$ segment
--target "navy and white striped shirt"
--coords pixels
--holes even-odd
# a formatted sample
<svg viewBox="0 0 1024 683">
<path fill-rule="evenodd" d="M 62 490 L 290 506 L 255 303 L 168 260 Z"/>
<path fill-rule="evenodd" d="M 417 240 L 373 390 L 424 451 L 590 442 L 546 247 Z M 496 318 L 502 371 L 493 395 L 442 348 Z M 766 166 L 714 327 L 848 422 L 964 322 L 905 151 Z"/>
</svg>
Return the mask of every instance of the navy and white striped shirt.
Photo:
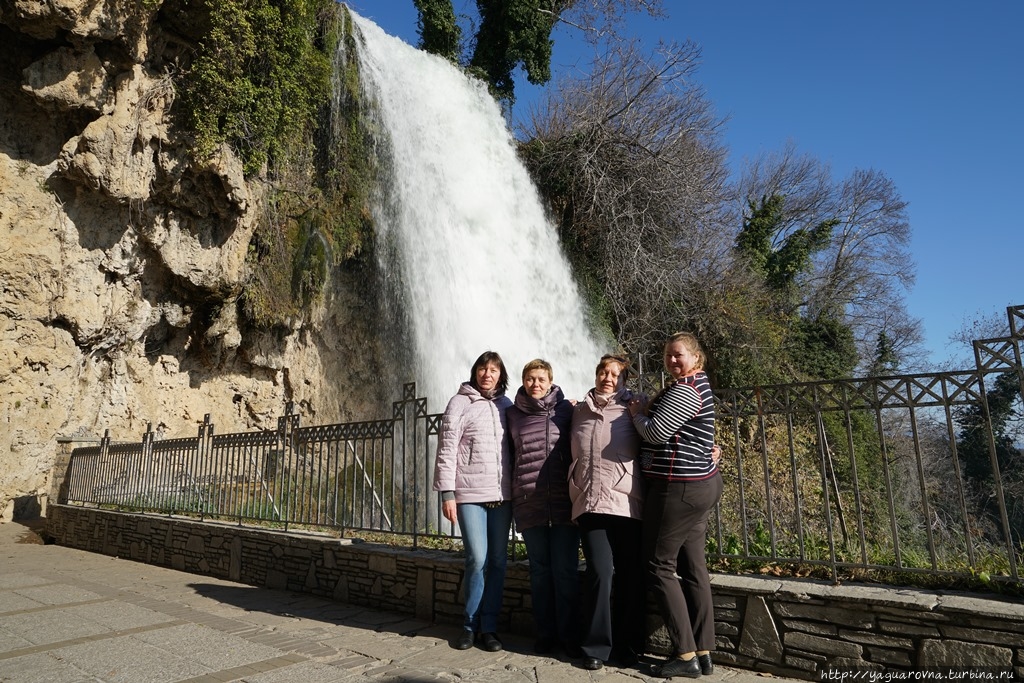
<svg viewBox="0 0 1024 683">
<path fill-rule="evenodd" d="M 641 448 L 641 467 L 645 476 L 673 481 L 707 479 L 718 471 L 710 456 L 715 439 L 715 417 L 713 393 L 705 372 L 698 372 L 693 375 L 679 379 L 659 395 L 651 404 L 648 415 L 639 414 L 633 417 L 635 426 L 643 441 Z"/>
</svg>

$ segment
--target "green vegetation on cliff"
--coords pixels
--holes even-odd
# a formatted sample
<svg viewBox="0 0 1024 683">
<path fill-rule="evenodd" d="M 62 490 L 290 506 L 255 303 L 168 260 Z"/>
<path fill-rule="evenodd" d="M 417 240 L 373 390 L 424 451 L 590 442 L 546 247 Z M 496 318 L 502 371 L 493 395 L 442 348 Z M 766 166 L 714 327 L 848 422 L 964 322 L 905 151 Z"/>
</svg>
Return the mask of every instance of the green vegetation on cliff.
<svg viewBox="0 0 1024 683">
<path fill-rule="evenodd" d="M 193 60 L 182 80 L 182 96 L 187 124 L 195 134 L 194 153 L 201 158 L 209 156 L 223 143 L 230 145 L 243 159 L 247 176 L 259 172 L 267 162 L 278 162 L 289 145 L 305 138 L 320 106 L 330 95 L 330 39 L 334 13 L 332 0 L 201 0 L 196 8 L 208 17 Z"/>
<path fill-rule="evenodd" d="M 243 295 L 243 309 L 250 322 L 263 328 L 300 320 L 324 289 L 332 267 L 360 252 L 371 228 L 367 201 L 373 170 L 357 110 L 359 81 L 355 59 L 338 67 L 333 62 L 340 40 L 347 43 L 344 53 L 354 54 L 355 46 L 346 10 L 332 0 L 228 0 L 221 2 L 187 0 L 182 8 L 200 17 L 195 56 L 180 78 L 182 121 L 193 136 L 192 154 L 203 160 L 227 144 L 242 160 L 247 178 L 266 178 L 264 211 L 249 248 L 250 276 Z M 331 100 L 340 88 L 342 106 L 333 110 Z"/>
</svg>

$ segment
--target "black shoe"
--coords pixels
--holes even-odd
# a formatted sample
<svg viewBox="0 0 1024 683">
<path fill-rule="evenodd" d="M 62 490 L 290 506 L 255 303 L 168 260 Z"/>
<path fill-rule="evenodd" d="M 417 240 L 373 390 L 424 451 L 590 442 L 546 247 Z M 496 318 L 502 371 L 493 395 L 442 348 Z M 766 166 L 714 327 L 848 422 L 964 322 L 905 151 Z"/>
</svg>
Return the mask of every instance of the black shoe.
<svg viewBox="0 0 1024 683">
<path fill-rule="evenodd" d="M 458 638 L 453 645 L 454 649 L 461 650 L 468 650 L 474 645 L 474 632 L 469 630 L 463 630 L 462 634 Z"/>
<path fill-rule="evenodd" d="M 601 660 L 595 657 L 587 656 L 583 658 L 581 665 L 583 669 L 594 671 L 602 668 L 604 664 Z"/>
<path fill-rule="evenodd" d="M 496 652 L 502 650 L 503 646 L 496 634 L 497 633 L 490 632 L 481 634 L 480 638 L 483 649 L 489 652 Z"/>
<path fill-rule="evenodd" d="M 698 654 L 697 658 L 700 668 L 701 674 L 706 676 L 714 673 L 714 665 L 710 654 Z"/>
<path fill-rule="evenodd" d="M 552 638 L 540 638 L 535 641 L 534 648 L 534 653 L 540 655 L 548 655 L 554 650 L 556 643 Z"/>
<path fill-rule="evenodd" d="M 660 666 L 655 668 L 652 673 L 656 677 L 665 678 L 680 677 L 697 678 L 701 676 L 701 668 L 695 656 L 693 659 L 685 660 L 678 658 L 674 658 L 669 660 Z"/>
</svg>

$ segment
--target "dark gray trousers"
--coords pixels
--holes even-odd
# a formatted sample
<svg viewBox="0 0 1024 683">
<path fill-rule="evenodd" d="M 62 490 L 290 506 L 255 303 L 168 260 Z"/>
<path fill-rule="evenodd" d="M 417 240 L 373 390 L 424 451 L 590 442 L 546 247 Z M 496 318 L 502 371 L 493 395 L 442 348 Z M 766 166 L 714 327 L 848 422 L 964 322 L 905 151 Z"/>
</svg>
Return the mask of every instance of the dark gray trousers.
<svg viewBox="0 0 1024 683">
<path fill-rule="evenodd" d="M 709 513 L 721 497 L 723 486 L 721 476 L 717 474 L 708 479 L 690 482 L 674 482 L 649 478 L 645 502 L 643 526 L 643 550 L 646 561 L 648 585 L 655 598 L 665 624 L 675 654 L 715 649 L 714 613 L 710 583 L 705 554 L 706 532 Z"/>
<path fill-rule="evenodd" d="M 606 661 L 615 656 L 621 656 L 631 651 L 638 655 L 643 653 L 646 634 L 644 627 L 644 606 L 645 590 L 641 559 L 641 522 L 627 517 L 603 514 L 587 513 L 578 518 L 584 555 L 586 560 L 586 571 L 584 576 L 582 649 L 586 655 Z"/>
</svg>

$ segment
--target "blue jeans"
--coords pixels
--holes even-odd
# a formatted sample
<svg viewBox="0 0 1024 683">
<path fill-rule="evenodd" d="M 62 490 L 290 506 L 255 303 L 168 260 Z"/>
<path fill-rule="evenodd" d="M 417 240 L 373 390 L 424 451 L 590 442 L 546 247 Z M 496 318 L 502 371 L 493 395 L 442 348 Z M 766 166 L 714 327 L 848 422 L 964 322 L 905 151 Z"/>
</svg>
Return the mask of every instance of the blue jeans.
<svg viewBox="0 0 1024 683">
<path fill-rule="evenodd" d="M 464 629 L 481 633 L 496 632 L 498 616 L 501 609 L 512 514 L 512 502 L 506 502 L 496 507 L 487 507 L 481 504 L 465 503 L 457 505 L 457 518 L 461 529 L 465 553 L 465 614 Z"/>
<path fill-rule="evenodd" d="M 569 524 L 531 527 L 522 531 L 528 553 L 533 615 L 537 638 L 541 640 L 558 641 L 565 645 L 577 645 L 580 639 L 579 624 L 580 589 L 579 566 L 579 552 L 580 536 L 577 526 Z"/>
</svg>

